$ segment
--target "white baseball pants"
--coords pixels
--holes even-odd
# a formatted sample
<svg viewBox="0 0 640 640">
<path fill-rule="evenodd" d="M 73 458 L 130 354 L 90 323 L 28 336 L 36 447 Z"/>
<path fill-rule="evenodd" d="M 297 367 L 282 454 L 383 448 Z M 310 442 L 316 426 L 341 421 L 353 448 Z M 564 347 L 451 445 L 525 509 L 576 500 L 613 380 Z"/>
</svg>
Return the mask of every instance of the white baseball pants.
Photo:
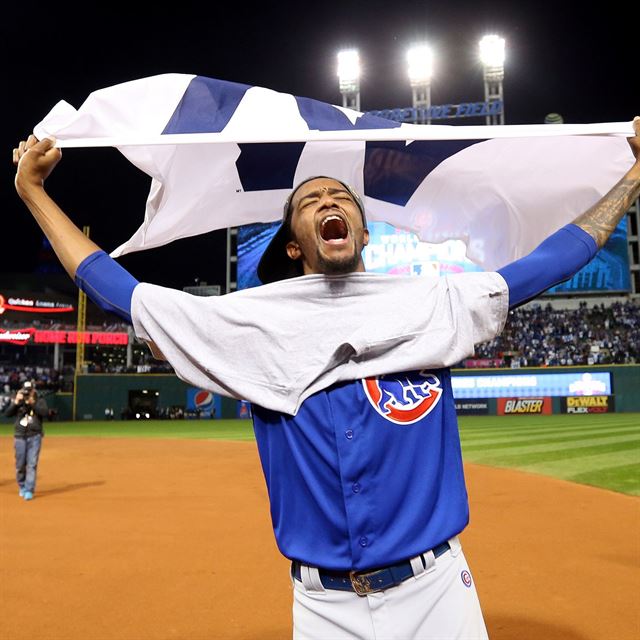
<svg viewBox="0 0 640 640">
<path fill-rule="evenodd" d="M 427 565 L 424 569 L 421 561 L 413 562 L 414 576 L 399 585 L 381 592 L 360 596 L 353 592 L 325 589 L 320 582 L 317 569 L 302 570 L 303 582 L 292 578 L 294 590 L 293 619 L 293 640 L 484 640 L 488 638 L 474 582 L 457 537 L 450 540 L 451 550 L 436 559 L 431 552 L 423 555 Z"/>
</svg>

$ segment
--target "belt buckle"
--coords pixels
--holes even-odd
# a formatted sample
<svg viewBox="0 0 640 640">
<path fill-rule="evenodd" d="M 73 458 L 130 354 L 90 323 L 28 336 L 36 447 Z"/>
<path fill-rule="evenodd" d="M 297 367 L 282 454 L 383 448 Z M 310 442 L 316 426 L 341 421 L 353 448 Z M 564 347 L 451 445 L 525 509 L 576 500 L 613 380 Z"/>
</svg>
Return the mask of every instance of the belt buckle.
<svg viewBox="0 0 640 640">
<path fill-rule="evenodd" d="M 350 571 L 349 576 L 352 586 L 358 596 L 365 596 L 370 593 L 381 591 L 381 589 L 372 587 L 369 576 L 377 572 L 361 573 L 354 571 Z"/>
</svg>

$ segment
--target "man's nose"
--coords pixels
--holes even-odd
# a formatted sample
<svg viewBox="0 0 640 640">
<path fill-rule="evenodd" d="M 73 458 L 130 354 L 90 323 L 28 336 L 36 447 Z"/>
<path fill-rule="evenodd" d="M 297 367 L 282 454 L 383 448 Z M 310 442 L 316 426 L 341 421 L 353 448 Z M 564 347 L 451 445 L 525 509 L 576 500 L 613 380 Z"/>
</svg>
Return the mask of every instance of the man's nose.
<svg viewBox="0 0 640 640">
<path fill-rule="evenodd" d="M 336 205 L 336 200 L 333 195 L 326 191 L 321 194 L 319 201 L 319 209 L 326 208 L 330 208 Z"/>
</svg>

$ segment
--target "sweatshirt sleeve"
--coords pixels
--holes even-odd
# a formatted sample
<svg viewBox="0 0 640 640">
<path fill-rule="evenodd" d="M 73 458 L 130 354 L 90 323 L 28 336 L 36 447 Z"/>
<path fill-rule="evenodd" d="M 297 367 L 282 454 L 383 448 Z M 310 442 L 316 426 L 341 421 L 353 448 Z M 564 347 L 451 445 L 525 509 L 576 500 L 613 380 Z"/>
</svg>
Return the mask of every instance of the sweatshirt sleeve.
<svg viewBox="0 0 640 640">
<path fill-rule="evenodd" d="M 107 254 L 103 251 L 96 251 L 83 260 L 76 271 L 75 280 L 78 287 L 86 293 L 88 297 L 102 309 L 118 316 L 132 325 L 131 310 L 131 302 L 133 291 L 139 282 L 127 271 Z"/>
<path fill-rule="evenodd" d="M 43 420 L 48 414 L 48 406 L 46 402 L 43 398 L 39 398 L 36 403 L 34 407 L 34 412 Z"/>
<path fill-rule="evenodd" d="M 5 409 L 3 413 L 4 417 L 12 417 L 16 415 L 18 407 L 18 405 L 12 400 L 9 404 Z"/>
<path fill-rule="evenodd" d="M 598 247 L 593 237 L 576 225 L 568 224 L 550 236 L 528 255 L 497 270 L 507 283 L 509 290 L 509 307 L 512 309 L 534 298 L 551 287 L 570 278 L 590 261 L 598 251 Z"/>
</svg>

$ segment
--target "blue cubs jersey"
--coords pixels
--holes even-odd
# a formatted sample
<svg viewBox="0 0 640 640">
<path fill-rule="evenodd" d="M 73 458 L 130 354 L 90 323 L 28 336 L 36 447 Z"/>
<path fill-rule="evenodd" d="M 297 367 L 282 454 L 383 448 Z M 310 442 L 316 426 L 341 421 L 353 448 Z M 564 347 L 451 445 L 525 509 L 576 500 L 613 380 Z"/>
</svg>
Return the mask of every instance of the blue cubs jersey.
<svg viewBox="0 0 640 640">
<path fill-rule="evenodd" d="M 270 498 L 272 520 L 277 543 L 284 556 L 310 565 L 337 570 L 361 570 L 388 565 L 422 553 L 462 531 L 468 522 L 468 502 L 464 479 L 458 430 L 449 369 L 383 375 L 377 378 L 339 383 L 306 399 L 295 417 L 254 406 L 253 415 L 255 433 Z"/>
</svg>

